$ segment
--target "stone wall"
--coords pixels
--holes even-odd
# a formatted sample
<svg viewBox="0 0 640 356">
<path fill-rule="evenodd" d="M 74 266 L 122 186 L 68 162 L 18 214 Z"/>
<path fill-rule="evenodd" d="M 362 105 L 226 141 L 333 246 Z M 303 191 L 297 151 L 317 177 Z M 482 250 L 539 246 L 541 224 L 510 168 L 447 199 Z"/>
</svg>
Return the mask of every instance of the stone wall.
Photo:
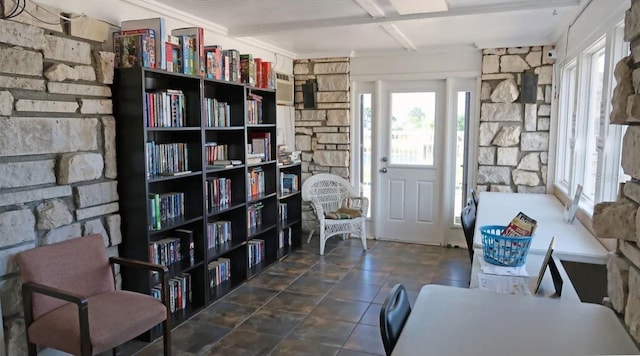
<svg viewBox="0 0 640 356">
<path fill-rule="evenodd" d="M 614 73 L 617 84 L 612 99 L 612 111 L 610 115 L 610 123 L 628 125 L 623 141 L 621 165 L 625 173 L 631 176 L 632 180 L 625 182 L 621 190 L 617 201 L 597 204 L 594 209 L 593 220 L 593 227 L 597 236 L 601 238 L 613 238 L 618 240 L 616 253 L 611 256 L 607 265 L 608 295 L 612 306 L 616 312 L 624 315 L 624 321 L 635 340 L 640 342 L 640 247 L 640 215 L 638 211 L 640 204 L 640 129 L 640 93 L 640 0 L 632 0 L 630 9 L 625 14 L 625 41 L 630 42 L 631 55 L 623 59 L 616 65 Z"/>
<path fill-rule="evenodd" d="M 477 190 L 482 191 L 535 193 L 546 193 L 550 119 L 552 96 L 552 76 L 554 59 L 544 55 L 554 47 L 548 46 L 524 47 L 488 49 L 483 50 L 481 99 L 481 113 L 479 131 Z M 538 81 L 536 103 L 522 103 L 522 73 L 537 74 Z"/>
<path fill-rule="evenodd" d="M 115 121 L 112 116 L 111 85 L 113 78 L 113 53 L 102 50 L 110 32 L 110 24 L 87 18 L 68 24 L 62 24 L 60 19 L 33 2 L 27 2 L 27 9 L 35 16 L 53 24 L 43 24 L 25 13 L 11 20 L 0 20 L 0 294 L 8 355 L 26 355 L 26 346 L 19 274 L 12 257 L 17 253 L 41 245 L 51 244 L 74 237 L 97 233 L 102 235 L 110 255 L 117 255 L 121 238 L 118 202 L 115 145 Z M 69 11 L 47 7 L 50 12 L 63 14 Z M 4 1 L 6 8 L 13 9 L 12 1 Z"/>
<path fill-rule="evenodd" d="M 295 99 L 295 111 L 296 149 L 302 151 L 302 181 L 314 173 L 332 173 L 348 179 L 350 175 L 349 169 L 350 161 L 350 65 L 349 58 L 324 58 L 322 59 L 307 59 L 294 61 Z M 311 79 L 317 81 L 316 108 L 305 109 L 303 105 L 302 85 Z M 312 228 L 314 219 L 313 214 L 308 207 L 303 209 L 303 228 L 306 232 Z"/>
</svg>

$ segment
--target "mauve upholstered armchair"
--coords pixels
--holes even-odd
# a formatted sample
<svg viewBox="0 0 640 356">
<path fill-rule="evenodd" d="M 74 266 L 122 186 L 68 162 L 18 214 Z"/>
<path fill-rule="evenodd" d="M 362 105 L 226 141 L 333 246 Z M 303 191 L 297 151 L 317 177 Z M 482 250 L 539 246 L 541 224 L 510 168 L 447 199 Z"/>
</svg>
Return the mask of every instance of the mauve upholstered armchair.
<svg viewBox="0 0 640 356">
<path fill-rule="evenodd" d="M 49 347 L 75 355 L 94 355 L 112 349 L 115 356 L 116 347 L 162 323 L 165 355 L 171 355 L 169 315 L 167 291 L 167 267 L 116 257 L 108 257 L 102 236 L 91 235 L 33 249 L 20 253 L 16 257 L 23 280 L 23 295 L 28 351 L 30 356 L 38 355 L 36 345 Z M 132 268 L 143 268 L 159 273 L 162 281 L 162 301 L 145 294 L 115 289 L 113 263 Z"/>
</svg>

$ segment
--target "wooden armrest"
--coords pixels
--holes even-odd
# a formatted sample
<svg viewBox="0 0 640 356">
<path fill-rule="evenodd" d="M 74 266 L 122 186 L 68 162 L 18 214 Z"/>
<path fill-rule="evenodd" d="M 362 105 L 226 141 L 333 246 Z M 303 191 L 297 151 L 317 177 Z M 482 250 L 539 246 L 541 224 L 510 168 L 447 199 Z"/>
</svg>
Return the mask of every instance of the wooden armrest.
<svg viewBox="0 0 640 356">
<path fill-rule="evenodd" d="M 160 265 L 142 261 L 130 259 L 119 257 L 110 257 L 109 259 L 110 263 L 114 264 L 115 263 L 123 266 L 139 268 L 146 269 L 159 272 L 162 275 L 168 273 L 168 267 Z"/>
<path fill-rule="evenodd" d="M 46 295 L 55 298 L 63 300 L 82 306 L 87 304 L 87 299 L 83 296 L 72 292 L 49 286 L 33 282 L 24 282 L 22 286 L 23 293 L 26 295 L 31 295 L 34 293 L 38 293 Z"/>
</svg>

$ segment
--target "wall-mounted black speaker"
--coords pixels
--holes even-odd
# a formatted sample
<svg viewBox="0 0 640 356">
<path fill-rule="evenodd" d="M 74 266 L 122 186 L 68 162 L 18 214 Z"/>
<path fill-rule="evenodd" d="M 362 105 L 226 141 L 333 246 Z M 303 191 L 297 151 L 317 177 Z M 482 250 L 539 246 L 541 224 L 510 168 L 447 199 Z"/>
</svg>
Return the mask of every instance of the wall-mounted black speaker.
<svg viewBox="0 0 640 356">
<path fill-rule="evenodd" d="M 538 78 L 538 74 L 528 73 L 523 73 L 521 79 L 522 77 L 522 84 L 521 99 L 522 103 L 528 103 L 532 104 L 537 102 L 537 92 Z"/>
<path fill-rule="evenodd" d="M 315 79 L 309 79 L 306 83 L 302 84 L 303 102 L 303 106 L 305 109 L 310 108 L 316 108 L 316 101 L 317 83 Z"/>
</svg>

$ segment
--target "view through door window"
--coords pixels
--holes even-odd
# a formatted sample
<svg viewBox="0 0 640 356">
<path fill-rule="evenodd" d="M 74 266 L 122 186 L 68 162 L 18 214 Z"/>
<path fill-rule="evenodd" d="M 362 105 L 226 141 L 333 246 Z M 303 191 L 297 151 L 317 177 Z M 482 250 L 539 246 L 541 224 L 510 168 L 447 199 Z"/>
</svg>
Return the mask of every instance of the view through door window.
<svg viewBox="0 0 640 356">
<path fill-rule="evenodd" d="M 391 126 L 390 155 L 389 160 L 391 164 L 402 165 L 434 165 L 434 150 L 435 114 L 436 92 L 410 92 L 408 93 L 391 93 Z"/>
<path fill-rule="evenodd" d="M 371 94 L 360 94 L 360 128 L 361 126 L 360 149 L 361 162 L 360 169 L 361 194 L 366 197 L 367 197 L 371 203 L 371 153 L 372 123 Z M 367 217 L 370 218 L 370 208 L 367 212 Z"/>
</svg>

